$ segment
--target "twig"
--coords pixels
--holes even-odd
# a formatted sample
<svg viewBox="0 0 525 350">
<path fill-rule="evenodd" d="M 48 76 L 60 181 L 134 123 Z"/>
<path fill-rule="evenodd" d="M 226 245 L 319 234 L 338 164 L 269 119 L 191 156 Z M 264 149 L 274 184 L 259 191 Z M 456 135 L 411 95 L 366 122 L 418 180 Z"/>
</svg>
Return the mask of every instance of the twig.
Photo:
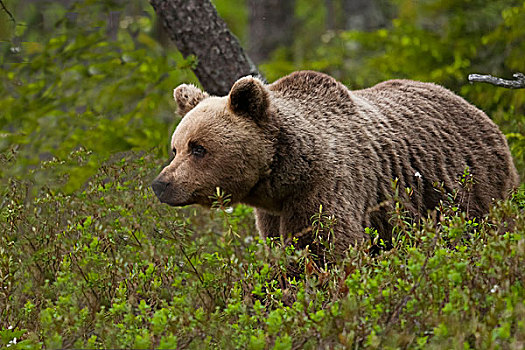
<svg viewBox="0 0 525 350">
<path fill-rule="evenodd" d="M 424 262 L 420 270 L 420 276 L 416 283 L 412 287 L 405 297 L 402 300 L 394 309 L 390 315 L 386 323 L 388 327 L 394 323 L 401 311 L 406 305 L 410 299 L 412 299 L 416 289 L 419 287 L 423 279 L 426 278 L 427 273 L 426 268 L 427 264 L 432 254 L 433 253 L 429 253 L 426 257 Z M 432 252 L 435 250 L 437 243 L 439 234 L 436 230 L 435 236 L 433 239 L 431 250 Z"/>
<path fill-rule="evenodd" d="M 186 259 L 192 268 L 194 272 L 198 278 L 205 291 L 208 295 L 210 298 L 212 303 L 216 303 L 215 299 L 211 293 L 206 286 L 206 285 L 201 275 L 196 268 L 189 257 L 186 253 L 182 245 L 183 244 L 179 244 L 180 249 Z M 203 303 L 204 304 L 206 305 L 204 301 L 199 292 L 199 297 Z"/>
<path fill-rule="evenodd" d="M 139 246 L 141 248 L 142 248 L 142 244 L 141 243 L 136 236 L 134 231 L 131 231 L 131 233 L 133 237 Z"/>
<path fill-rule="evenodd" d="M 517 73 L 513 74 L 514 80 L 508 80 L 496 77 L 490 75 L 470 74 L 467 79 L 471 82 L 482 82 L 487 83 L 498 86 L 511 89 L 518 89 L 525 88 L 525 75 L 522 73 Z"/>
<path fill-rule="evenodd" d="M 0 4 L 5 13 L 9 16 L 12 22 L 16 25 L 16 21 L 14 17 L 10 11 L 9 11 L 5 5 L 2 0 L 0 0 Z"/>
<path fill-rule="evenodd" d="M 95 290 L 91 284 L 89 279 L 84 272 L 79 264 L 77 257 L 73 254 L 75 253 L 69 253 L 69 255 L 72 261 L 74 261 L 75 264 L 84 280 L 89 288 L 90 289 L 97 300 L 98 302 L 100 299 L 100 298 L 98 294 Z"/>
</svg>

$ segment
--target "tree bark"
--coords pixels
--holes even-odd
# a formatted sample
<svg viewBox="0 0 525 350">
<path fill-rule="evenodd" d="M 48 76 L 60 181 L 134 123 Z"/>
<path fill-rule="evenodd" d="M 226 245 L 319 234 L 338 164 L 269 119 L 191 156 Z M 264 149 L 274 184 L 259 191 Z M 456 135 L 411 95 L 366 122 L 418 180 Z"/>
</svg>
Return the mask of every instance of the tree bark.
<svg viewBox="0 0 525 350">
<path fill-rule="evenodd" d="M 340 29 L 339 26 L 339 22 L 336 9 L 336 4 L 334 0 L 324 0 L 326 12 L 325 21 L 325 26 L 326 30 L 333 30 Z"/>
<path fill-rule="evenodd" d="M 111 40 L 116 40 L 117 37 L 120 24 L 120 18 L 121 12 L 119 11 L 110 11 L 108 15 L 108 18 L 106 32 L 108 36 Z"/>
<path fill-rule="evenodd" d="M 249 36 L 250 40 L 249 53 L 254 62 L 258 64 L 268 59 L 271 53 L 280 46 L 285 46 L 290 45 L 293 41 L 293 27 L 295 0 L 249 0 L 248 3 L 250 16 L 249 21 Z"/>
<path fill-rule="evenodd" d="M 360 30 L 369 31 L 381 28 L 386 25 L 386 16 L 378 0 L 343 0 L 343 10 L 345 18 L 345 29 L 350 30 Z"/>
<path fill-rule="evenodd" d="M 257 68 L 244 52 L 237 39 L 228 29 L 225 23 L 219 16 L 215 8 L 209 0 L 149 0 L 162 22 L 166 31 L 184 57 L 195 55 L 198 61 L 194 72 L 206 91 L 211 94 L 220 96 L 228 94 L 231 87 L 238 78 L 248 75 L 259 75 Z"/>
</svg>

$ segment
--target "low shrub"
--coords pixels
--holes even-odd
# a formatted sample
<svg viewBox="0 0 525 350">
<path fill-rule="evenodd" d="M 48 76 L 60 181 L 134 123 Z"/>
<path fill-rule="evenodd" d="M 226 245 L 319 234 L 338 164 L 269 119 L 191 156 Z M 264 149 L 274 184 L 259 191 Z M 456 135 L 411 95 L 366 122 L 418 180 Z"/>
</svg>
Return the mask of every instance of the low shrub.
<svg viewBox="0 0 525 350">
<path fill-rule="evenodd" d="M 456 206 L 454 194 L 427 218 L 416 221 L 407 216 L 400 200 L 393 215 L 396 236 L 391 250 L 375 255 L 369 253 L 369 246 L 351 247 L 344 258 L 333 264 L 319 264 L 307 250 L 301 251 L 278 240 L 261 241 L 255 229 L 251 209 L 241 204 L 230 208 L 227 196 L 217 191 L 215 207 L 210 210 L 197 207 L 173 208 L 159 204 L 148 185 L 162 165 L 152 153 L 124 153 L 112 156 L 81 189 L 70 194 L 34 184 L 30 172 L 25 180 L 10 178 L 3 181 L 0 211 L 0 346 L 20 349 L 41 346 L 48 348 L 241 348 L 257 349 L 328 348 L 521 348 L 525 341 L 524 269 L 525 247 L 523 204 L 524 196 L 519 192 L 509 200 L 496 204 L 486 219 L 472 220 Z M 78 149 L 63 160 L 53 159 L 30 171 L 62 178 L 63 162 L 73 162 L 80 166 L 88 159 L 86 152 Z M 321 212 L 312 219 L 313 229 L 330 229 L 329 218 Z M 16 162 L 17 153 L 11 150 L 2 155 L 2 168 Z M 289 273 L 291 265 L 300 267 L 299 272 Z"/>
</svg>

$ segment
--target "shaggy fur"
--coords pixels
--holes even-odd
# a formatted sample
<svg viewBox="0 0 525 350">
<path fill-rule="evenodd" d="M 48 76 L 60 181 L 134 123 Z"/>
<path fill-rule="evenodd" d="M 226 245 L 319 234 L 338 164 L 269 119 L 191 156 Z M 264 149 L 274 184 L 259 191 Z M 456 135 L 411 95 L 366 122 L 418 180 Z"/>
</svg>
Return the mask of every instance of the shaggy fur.
<svg viewBox="0 0 525 350">
<path fill-rule="evenodd" d="M 413 191 L 408 208 L 411 212 L 424 216 L 437 205 L 442 197 L 432 184 L 437 181 L 442 182 L 447 192 L 459 188 L 458 180 L 468 165 L 475 182 L 468 199 L 468 210 L 474 217 L 488 213 L 492 201 L 503 198 L 518 185 L 518 177 L 505 138 L 494 123 L 481 111 L 446 89 L 433 84 L 402 80 L 387 81 L 368 89 L 351 91 L 331 77 L 317 72 L 304 71 L 293 73 L 268 86 L 253 77 L 242 78 L 232 87 L 229 97 L 208 97 L 198 89 L 183 84 L 175 94 L 180 111 L 187 114 L 176 129 L 171 145 L 178 150 L 173 162 L 162 171 L 153 186 L 160 200 L 173 205 L 199 204 L 208 205 L 217 185 L 232 195 L 232 201 L 246 203 L 255 207 L 257 226 L 263 236 L 299 236 L 301 247 L 312 243 L 313 237 L 308 232 L 312 218 L 322 204 L 324 213 L 335 216 L 334 241 L 337 252 L 341 253 L 350 245 L 370 239 L 364 233 L 364 227 L 374 227 L 387 243 L 392 238 L 389 217 L 392 179 L 399 179 L 399 188 L 411 187 Z M 195 144 L 205 148 L 207 153 L 202 157 L 194 156 Z"/>
</svg>

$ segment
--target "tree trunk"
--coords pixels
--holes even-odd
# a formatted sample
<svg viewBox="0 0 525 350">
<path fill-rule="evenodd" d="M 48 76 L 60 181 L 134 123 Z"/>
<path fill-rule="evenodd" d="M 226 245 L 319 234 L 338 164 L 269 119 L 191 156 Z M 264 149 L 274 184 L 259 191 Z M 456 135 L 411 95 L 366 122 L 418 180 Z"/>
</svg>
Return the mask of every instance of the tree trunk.
<svg viewBox="0 0 525 350">
<path fill-rule="evenodd" d="M 249 49 L 250 57 L 258 64 L 268 59 L 271 53 L 280 46 L 284 46 L 291 45 L 293 38 L 293 25 L 295 0 L 249 0 L 248 3 L 250 16 L 249 21 L 250 26 L 249 31 L 249 39 L 250 44 Z"/>
<path fill-rule="evenodd" d="M 378 29 L 386 25 L 386 16 L 382 7 L 378 0 L 343 0 L 343 10 L 345 18 L 345 29 L 350 30 L 361 30 L 368 31 Z"/>
<path fill-rule="evenodd" d="M 198 61 L 194 72 L 206 91 L 211 94 L 220 96 L 228 94 L 231 87 L 238 78 L 248 75 L 258 75 L 259 73 L 256 67 L 244 52 L 238 41 L 228 29 L 225 23 L 219 16 L 215 8 L 209 0 L 149 0 L 162 22 L 166 31 L 184 57 L 195 55 Z"/>
<path fill-rule="evenodd" d="M 337 19 L 335 5 L 334 0 L 324 0 L 326 12 L 325 21 L 325 26 L 326 30 L 333 30 L 338 29 L 336 23 L 337 25 Z"/>
</svg>

